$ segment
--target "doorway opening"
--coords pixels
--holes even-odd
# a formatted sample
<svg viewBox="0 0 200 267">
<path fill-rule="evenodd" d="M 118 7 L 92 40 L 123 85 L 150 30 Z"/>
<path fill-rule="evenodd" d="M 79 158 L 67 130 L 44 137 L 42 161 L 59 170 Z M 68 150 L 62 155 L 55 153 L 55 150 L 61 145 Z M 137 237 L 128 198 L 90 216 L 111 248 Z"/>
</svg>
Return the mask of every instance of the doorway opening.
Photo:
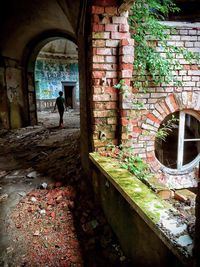
<svg viewBox="0 0 200 267">
<path fill-rule="evenodd" d="M 56 100 L 59 95 L 59 92 L 62 90 L 65 101 L 65 109 L 63 120 L 64 118 L 64 125 L 69 124 L 67 127 L 70 127 L 70 121 L 78 127 L 75 128 L 78 128 L 80 124 L 79 111 L 79 80 L 78 61 L 78 57 L 77 46 L 71 41 L 64 38 L 60 38 L 49 42 L 45 44 L 39 52 L 35 61 L 34 78 L 36 101 L 38 123 L 46 124 L 50 122 L 51 126 L 58 124 L 58 118 L 59 116 L 57 107 L 55 106 Z M 67 118 L 72 115 L 72 111 L 76 111 L 76 114 L 73 114 L 76 118 Z"/>
<path fill-rule="evenodd" d="M 64 92 L 65 104 L 67 108 L 67 109 L 71 109 L 76 110 L 78 109 L 77 104 L 75 97 L 76 82 L 62 82 L 63 92 Z"/>
</svg>

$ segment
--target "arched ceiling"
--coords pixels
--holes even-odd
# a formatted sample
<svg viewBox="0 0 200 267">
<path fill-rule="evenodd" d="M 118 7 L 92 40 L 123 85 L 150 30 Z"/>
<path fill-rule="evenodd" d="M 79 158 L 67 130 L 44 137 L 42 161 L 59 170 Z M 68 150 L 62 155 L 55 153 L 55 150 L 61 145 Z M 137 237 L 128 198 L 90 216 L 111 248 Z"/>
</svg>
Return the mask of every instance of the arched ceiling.
<svg viewBox="0 0 200 267">
<path fill-rule="evenodd" d="M 2 0 L 0 3 L 0 54 L 6 57 L 20 59 L 27 44 L 33 39 L 44 32 L 51 31 L 56 31 L 63 32 L 72 37 L 71 39 L 76 40 L 77 38 L 77 32 L 79 28 L 80 18 L 83 14 L 85 0 L 75 0 L 71 1 L 65 0 L 33 0 L 29 1 L 25 0 Z"/>
<path fill-rule="evenodd" d="M 78 56 L 77 45 L 72 42 L 68 40 L 63 38 L 64 39 L 59 39 L 52 41 L 48 43 L 41 49 L 39 54 L 38 57 L 44 57 L 49 58 L 47 57 L 54 58 L 59 58 L 78 59 Z"/>
</svg>

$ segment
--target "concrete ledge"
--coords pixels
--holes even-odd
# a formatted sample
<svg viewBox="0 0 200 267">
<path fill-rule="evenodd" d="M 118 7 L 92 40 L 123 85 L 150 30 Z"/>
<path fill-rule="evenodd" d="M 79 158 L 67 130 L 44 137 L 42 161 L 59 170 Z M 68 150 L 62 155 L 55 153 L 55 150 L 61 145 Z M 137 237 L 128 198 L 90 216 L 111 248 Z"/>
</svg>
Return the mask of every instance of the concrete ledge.
<svg viewBox="0 0 200 267">
<path fill-rule="evenodd" d="M 101 156 L 97 153 L 91 153 L 90 158 L 92 165 L 92 175 L 94 190 L 100 201 L 105 214 L 110 224 L 117 235 L 123 249 L 127 256 L 131 258 L 133 263 L 138 267 L 175 266 L 192 266 L 192 253 L 193 243 L 187 231 L 187 226 L 180 218 L 178 211 L 159 197 L 149 188 L 128 171 L 120 168 L 119 163 L 113 159 Z"/>
</svg>

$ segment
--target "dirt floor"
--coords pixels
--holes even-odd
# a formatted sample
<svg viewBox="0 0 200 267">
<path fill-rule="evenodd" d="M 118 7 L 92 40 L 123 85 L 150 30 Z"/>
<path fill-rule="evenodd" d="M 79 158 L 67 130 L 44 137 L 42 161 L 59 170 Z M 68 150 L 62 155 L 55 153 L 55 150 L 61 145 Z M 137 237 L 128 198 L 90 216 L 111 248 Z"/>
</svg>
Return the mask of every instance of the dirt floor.
<svg viewBox="0 0 200 267">
<path fill-rule="evenodd" d="M 106 266 L 131 266 L 128 260 L 123 253 L 99 206 L 95 202 L 92 190 L 86 177 L 84 177 L 80 162 L 79 130 L 80 120 L 78 112 L 64 112 L 64 128 L 58 128 L 58 113 L 40 112 L 38 116 L 39 125 L 10 131 L 0 130 L 0 231 L 1 238 L 0 243 L 0 266 L 9 267 L 28 266 L 32 267 L 81 266 L 91 267 Z"/>
</svg>

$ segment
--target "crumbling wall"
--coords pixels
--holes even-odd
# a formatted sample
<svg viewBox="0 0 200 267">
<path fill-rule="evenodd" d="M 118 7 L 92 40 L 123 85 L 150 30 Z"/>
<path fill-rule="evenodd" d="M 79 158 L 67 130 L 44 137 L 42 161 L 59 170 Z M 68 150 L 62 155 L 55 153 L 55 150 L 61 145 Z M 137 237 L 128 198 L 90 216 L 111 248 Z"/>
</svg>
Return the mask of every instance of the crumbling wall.
<svg viewBox="0 0 200 267">
<path fill-rule="evenodd" d="M 177 57 L 183 69 L 177 70 L 175 74 L 178 80 L 182 82 L 182 86 L 175 86 L 171 83 L 167 85 L 153 86 L 147 88 L 147 93 L 139 92 L 139 95 L 137 89 L 133 91 L 131 96 L 133 100 L 136 99 L 144 103 L 144 109 L 138 110 L 127 110 L 128 113 L 131 119 L 122 121 L 123 127 L 123 142 L 134 148 L 134 152 L 139 154 L 150 166 L 154 172 L 160 174 L 160 181 L 165 183 L 174 188 L 188 187 L 192 187 L 197 185 L 194 168 L 184 172 L 174 171 L 173 174 L 167 173 L 167 169 L 157 160 L 155 153 L 155 144 L 156 134 L 162 122 L 168 115 L 178 111 L 188 111 L 194 115 L 200 121 L 200 116 L 199 112 L 200 106 L 200 97 L 199 90 L 200 72 L 196 64 L 190 64 L 183 59 Z M 178 46 L 179 47 L 184 47 L 193 52 L 200 53 L 200 32 L 199 23 L 198 25 L 182 23 L 175 23 L 174 25 L 176 30 L 171 29 L 169 44 Z M 135 71 L 133 75 L 137 75 Z M 145 83 L 145 80 L 141 82 Z"/>
<path fill-rule="evenodd" d="M 132 77 L 133 65 L 132 65 L 134 56 L 133 41 L 130 37 L 128 21 L 127 22 L 128 12 L 119 13 L 117 3 L 114 7 L 113 2 L 109 7 L 109 1 L 105 1 L 107 4 L 100 6 L 92 6 L 92 18 L 91 53 L 91 93 L 92 127 L 92 133 L 93 149 L 98 149 L 110 143 L 114 144 L 118 144 L 121 138 L 120 125 L 120 117 L 121 115 L 120 110 L 122 109 L 119 92 L 115 87 L 122 78 L 126 83 L 129 88 Z"/>
<path fill-rule="evenodd" d="M 171 83 L 164 85 L 157 86 L 153 85 L 149 86 L 146 93 L 138 91 L 134 86 L 134 80 L 137 74 L 133 69 L 134 53 L 134 42 L 130 37 L 129 28 L 127 20 L 128 15 L 126 12 L 119 15 L 117 7 L 105 7 L 93 6 L 92 11 L 92 54 L 91 58 L 92 62 L 92 90 L 91 94 L 93 137 L 93 143 L 94 149 L 99 150 L 103 148 L 109 143 L 121 145 L 134 148 L 134 153 L 137 154 L 147 162 L 153 172 L 159 174 L 160 181 L 165 183 L 174 188 L 192 187 L 197 185 L 195 174 L 195 168 L 182 172 L 174 171 L 172 173 L 167 173 L 167 169 L 160 163 L 155 154 L 155 144 L 156 134 L 165 118 L 169 115 L 177 111 L 189 111 L 199 121 L 200 97 L 199 91 L 200 79 L 200 72 L 196 63 L 190 64 L 181 57 L 175 56 L 183 67 L 174 73 L 179 81 L 183 82 L 181 86 L 176 86 Z M 176 28 L 171 30 L 169 44 L 184 47 L 193 52 L 200 52 L 200 31 L 199 24 L 175 23 L 170 22 Z M 125 91 L 114 88 L 122 79 Z M 134 107 L 135 102 L 143 102 L 143 107 L 139 109 Z M 145 84 L 145 79 L 141 82 Z"/>
</svg>

